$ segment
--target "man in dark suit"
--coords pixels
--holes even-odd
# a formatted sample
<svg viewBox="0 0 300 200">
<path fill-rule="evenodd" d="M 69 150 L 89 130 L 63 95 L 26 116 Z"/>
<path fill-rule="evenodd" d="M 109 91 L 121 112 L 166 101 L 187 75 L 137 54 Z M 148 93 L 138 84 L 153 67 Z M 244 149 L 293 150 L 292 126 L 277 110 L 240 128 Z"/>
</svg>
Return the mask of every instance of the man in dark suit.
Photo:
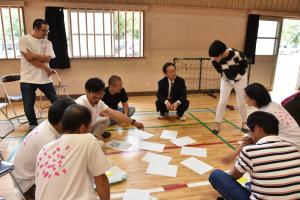
<svg viewBox="0 0 300 200">
<path fill-rule="evenodd" d="M 177 116 L 178 116 L 180 120 L 185 120 L 184 112 L 188 109 L 189 105 L 189 101 L 187 99 L 187 94 L 185 82 L 181 77 L 177 76 L 176 72 L 176 68 L 173 63 L 167 63 L 163 66 L 162 70 L 165 75 L 165 77 L 158 82 L 158 86 L 156 106 L 157 109 L 160 113 L 159 119 L 163 118 L 167 115 L 170 110 L 176 110 L 177 112 Z"/>
</svg>

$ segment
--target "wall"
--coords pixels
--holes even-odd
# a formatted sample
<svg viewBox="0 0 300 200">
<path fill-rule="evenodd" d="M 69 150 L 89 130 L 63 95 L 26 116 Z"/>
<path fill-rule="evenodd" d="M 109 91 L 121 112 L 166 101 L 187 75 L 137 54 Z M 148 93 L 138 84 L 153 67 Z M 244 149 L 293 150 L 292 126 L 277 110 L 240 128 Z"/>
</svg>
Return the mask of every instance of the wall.
<svg viewBox="0 0 300 200">
<path fill-rule="evenodd" d="M 207 50 L 210 43 L 215 39 L 223 40 L 229 46 L 242 50 L 244 45 L 247 16 L 245 12 L 237 12 L 209 9 L 154 7 L 152 6 L 145 10 L 145 50 L 145 58 L 133 59 L 71 59 L 71 69 L 64 70 L 60 70 L 59 74 L 66 84 L 70 86 L 68 90 L 70 94 L 78 94 L 83 93 L 83 87 L 86 80 L 90 77 L 98 76 L 106 81 L 113 74 L 117 74 L 121 76 L 128 92 L 136 92 L 155 91 L 157 87 L 157 82 L 163 75 L 161 71 L 161 67 L 165 62 L 170 61 L 175 57 L 207 57 Z M 26 30 L 29 34 L 32 29 L 31 25 L 34 19 L 44 17 L 45 5 L 41 0 L 36 2 L 27 2 L 24 9 Z M 1 74 L 10 73 L 19 73 L 20 60 L 8 60 L 4 61 L 0 60 L 0 67 Z"/>
</svg>

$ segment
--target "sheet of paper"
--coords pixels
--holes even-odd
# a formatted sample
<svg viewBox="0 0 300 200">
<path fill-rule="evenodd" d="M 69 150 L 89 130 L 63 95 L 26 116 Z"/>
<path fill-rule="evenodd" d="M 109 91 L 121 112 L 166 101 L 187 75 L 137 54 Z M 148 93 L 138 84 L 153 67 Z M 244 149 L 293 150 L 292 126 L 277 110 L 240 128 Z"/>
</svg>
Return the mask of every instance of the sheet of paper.
<svg viewBox="0 0 300 200">
<path fill-rule="evenodd" d="M 114 149 L 121 151 L 124 151 L 128 149 L 131 145 L 130 143 L 123 141 L 116 140 L 112 140 L 110 141 L 105 143 L 105 147 L 111 148 Z"/>
<path fill-rule="evenodd" d="M 171 161 L 172 157 L 162 155 L 154 153 L 149 152 L 148 151 L 142 159 L 142 161 L 151 163 L 155 163 L 166 164 L 166 165 Z"/>
<path fill-rule="evenodd" d="M 145 190 L 129 189 L 127 189 L 124 195 L 123 200 L 149 200 L 151 199 L 150 195 L 150 192 Z"/>
<path fill-rule="evenodd" d="M 141 141 L 140 145 L 139 146 L 140 149 L 148 150 L 152 151 L 163 152 L 165 145 L 165 144 L 156 143 L 144 141 Z"/>
<path fill-rule="evenodd" d="M 148 139 L 154 136 L 153 135 L 153 134 L 140 130 L 137 130 L 136 128 L 136 130 L 129 133 L 129 135 L 136 137 L 140 139 Z"/>
<path fill-rule="evenodd" d="M 172 140 L 177 138 L 178 131 L 167 130 L 163 130 L 161 135 L 160 138 L 164 139 L 168 139 Z"/>
<path fill-rule="evenodd" d="M 212 168 L 213 170 L 213 167 L 193 157 L 191 157 L 181 162 L 181 164 L 201 175 L 202 175 L 211 170 Z"/>
<path fill-rule="evenodd" d="M 177 175 L 177 170 L 178 166 L 176 165 L 168 165 L 156 163 L 150 163 L 148 166 L 146 173 L 149 174 L 162 175 L 160 176 L 176 177 Z"/>
<path fill-rule="evenodd" d="M 171 142 L 178 146 L 182 146 L 191 144 L 196 142 L 195 140 L 187 136 L 183 137 L 182 137 L 175 139 L 171 140 Z"/>
<path fill-rule="evenodd" d="M 181 150 L 181 154 L 184 155 L 198 156 L 203 157 L 207 157 L 207 149 L 205 148 L 201 148 L 187 147 L 183 146 Z"/>
</svg>

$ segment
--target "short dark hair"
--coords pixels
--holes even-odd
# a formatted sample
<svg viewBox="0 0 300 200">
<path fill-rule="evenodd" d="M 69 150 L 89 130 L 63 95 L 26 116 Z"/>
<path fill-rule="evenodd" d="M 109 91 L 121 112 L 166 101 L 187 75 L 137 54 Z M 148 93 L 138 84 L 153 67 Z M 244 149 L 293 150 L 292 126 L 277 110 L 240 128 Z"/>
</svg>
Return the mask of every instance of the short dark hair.
<svg viewBox="0 0 300 200">
<path fill-rule="evenodd" d="M 255 126 L 258 126 L 262 128 L 267 135 L 278 135 L 279 131 L 279 122 L 278 120 L 273 114 L 261 111 L 256 111 L 249 115 L 247 121 L 247 125 L 250 129 L 252 131 L 254 130 Z"/>
<path fill-rule="evenodd" d="M 48 111 L 48 122 L 49 120 L 50 124 L 55 125 L 59 123 L 60 122 L 65 111 L 70 105 L 76 104 L 76 103 L 73 99 L 66 97 L 60 97 L 51 105 Z"/>
<path fill-rule="evenodd" d="M 120 77 L 116 75 L 112 75 L 109 79 L 108 81 L 108 85 L 110 86 L 114 84 L 115 82 L 120 81 L 121 81 L 121 78 Z"/>
<path fill-rule="evenodd" d="M 263 107 L 267 105 L 271 102 L 271 97 L 267 90 L 262 84 L 258 83 L 253 83 L 249 85 L 244 89 L 247 96 L 252 99 L 256 101 L 256 107 L 259 108 Z"/>
<path fill-rule="evenodd" d="M 74 104 L 74 105 L 69 106 L 65 111 L 62 118 L 62 128 L 63 132 L 74 133 L 79 129 L 82 124 L 83 126 L 83 124 L 87 126 L 90 124 L 91 120 L 91 114 L 88 108 L 84 106 L 78 104 Z"/>
<path fill-rule="evenodd" d="M 208 54 L 209 52 L 209 57 L 216 57 L 220 55 L 225 52 L 227 48 L 226 43 L 225 45 L 222 41 L 218 40 L 216 40 L 210 45 L 209 49 Z"/>
<path fill-rule="evenodd" d="M 168 62 L 164 64 L 162 69 L 163 73 L 167 73 L 167 68 L 170 66 L 174 66 L 176 69 L 176 65 L 175 67 L 174 63 Z"/>
<path fill-rule="evenodd" d="M 87 80 L 85 84 L 85 89 L 89 92 L 93 92 L 91 93 L 98 92 L 105 89 L 105 85 L 104 81 L 99 78 L 95 77 L 96 78 L 91 78 Z"/>
<path fill-rule="evenodd" d="M 35 19 L 33 23 L 33 29 L 37 28 L 40 29 L 42 25 L 43 24 L 44 24 L 48 25 L 48 21 L 47 23 L 44 19 Z"/>
</svg>

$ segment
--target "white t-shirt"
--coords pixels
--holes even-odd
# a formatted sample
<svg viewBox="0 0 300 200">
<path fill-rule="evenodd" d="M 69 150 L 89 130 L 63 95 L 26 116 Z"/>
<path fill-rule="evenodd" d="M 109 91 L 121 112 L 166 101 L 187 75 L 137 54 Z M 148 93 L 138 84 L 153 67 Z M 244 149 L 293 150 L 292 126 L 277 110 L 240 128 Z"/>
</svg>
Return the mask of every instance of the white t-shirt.
<svg viewBox="0 0 300 200">
<path fill-rule="evenodd" d="M 96 120 L 100 113 L 108 109 L 109 107 L 101 100 L 99 101 L 97 105 L 93 106 L 90 104 L 89 100 L 88 100 L 86 95 L 83 95 L 81 96 L 75 100 L 76 103 L 87 107 L 90 111 L 92 116 L 92 126 L 98 120 Z"/>
<path fill-rule="evenodd" d="M 273 102 L 272 102 L 265 106 L 263 107 L 258 110 L 263 111 L 273 114 L 279 121 L 279 136 L 284 140 L 288 142 L 293 143 L 300 151 L 300 129 L 297 123 L 291 115 L 286 111 L 284 107 L 283 107 L 277 103 Z"/>
<path fill-rule="evenodd" d="M 15 170 L 12 171 L 15 176 L 18 184 L 23 192 L 25 192 L 34 184 L 35 180 L 35 168 L 37 155 L 43 146 L 56 139 L 60 137 L 60 134 L 56 130 L 49 122 L 50 121 L 46 120 L 33 130 L 27 135 L 19 146 L 19 147 L 14 160 Z"/>
<path fill-rule="evenodd" d="M 29 34 L 28 35 L 22 36 L 19 41 L 19 46 L 20 52 L 27 52 L 28 50 L 35 53 L 42 55 L 48 55 L 52 57 L 50 58 L 55 58 L 55 54 L 53 50 L 52 44 L 49 40 L 45 39 L 39 39 L 35 38 Z M 51 78 L 49 77 L 48 76 L 44 69 L 43 69 L 36 67 L 26 60 L 26 59 L 21 53 L 21 79 L 20 81 L 25 83 L 44 84 L 52 82 Z M 50 64 L 46 63 L 45 64 L 49 66 L 49 65 Z"/>
<path fill-rule="evenodd" d="M 64 134 L 58 139 L 44 146 L 38 155 L 36 167 L 36 195 L 35 193 L 36 200 L 95 200 L 97 199 L 94 187 L 94 176 L 100 176 L 110 169 L 110 165 L 104 154 L 98 141 L 92 134 L 88 133 L 89 134 Z"/>
</svg>

